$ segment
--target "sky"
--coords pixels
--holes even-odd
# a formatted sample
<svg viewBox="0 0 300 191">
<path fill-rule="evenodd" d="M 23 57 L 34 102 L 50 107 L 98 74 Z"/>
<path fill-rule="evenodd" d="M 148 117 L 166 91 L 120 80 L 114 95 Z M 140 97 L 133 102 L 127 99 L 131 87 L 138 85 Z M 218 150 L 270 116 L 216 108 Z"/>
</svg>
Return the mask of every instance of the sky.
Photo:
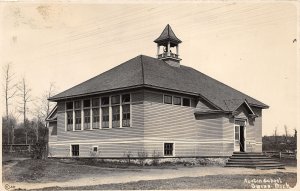
<svg viewBox="0 0 300 191">
<path fill-rule="evenodd" d="M 54 82 L 58 93 L 116 66 L 138 55 L 142 54 L 156 57 L 156 45 L 153 41 L 158 37 L 166 25 L 170 24 L 177 37 L 184 42 L 180 45 L 179 55 L 182 59 L 181 64 L 192 67 L 267 104 L 271 107 L 263 112 L 263 135 L 273 135 L 276 126 L 281 135 L 284 131 L 284 124 L 288 127 L 290 134 L 297 125 L 298 115 L 297 94 L 297 49 L 297 8 L 294 2 L 269 2 L 259 3 L 208 1 L 195 1 L 191 3 L 159 3 L 155 2 L 144 4 L 130 3 L 108 4 L 100 3 L 94 4 L 90 3 L 28 3 L 12 2 L 8 3 L 0 2 L 0 60 L 1 66 L 11 62 L 15 76 L 15 82 L 25 77 L 31 89 L 32 97 L 38 97 L 49 88 L 50 83 Z M 19 98 L 14 98 L 11 108 L 14 109 Z M 1 108 L 4 110 L 2 98 Z"/>
</svg>

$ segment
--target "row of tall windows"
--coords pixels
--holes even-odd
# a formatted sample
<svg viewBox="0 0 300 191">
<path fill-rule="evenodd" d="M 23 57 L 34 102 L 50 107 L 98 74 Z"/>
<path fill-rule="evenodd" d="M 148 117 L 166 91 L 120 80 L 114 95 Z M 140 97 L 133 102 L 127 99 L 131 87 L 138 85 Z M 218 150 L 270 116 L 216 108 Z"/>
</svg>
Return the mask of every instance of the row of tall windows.
<svg viewBox="0 0 300 191">
<path fill-rule="evenodd" d="M 66 126 L 67 124 L 66 131 L 73 131 L 73 125 L 75 130 L 82 130 L 80 129 L 86 130 L 104 128 L 113 128 L 126 127 L 130 127 L 130 94 L 126 94 L 122 95 L 108 96 L 105 97 L 88 99 L 66 102 Z M 120 120 L 122 115 L 122 122 Z M 111 126 L 110 123 L 110 118 L 111 120 Z"/>
</svg>

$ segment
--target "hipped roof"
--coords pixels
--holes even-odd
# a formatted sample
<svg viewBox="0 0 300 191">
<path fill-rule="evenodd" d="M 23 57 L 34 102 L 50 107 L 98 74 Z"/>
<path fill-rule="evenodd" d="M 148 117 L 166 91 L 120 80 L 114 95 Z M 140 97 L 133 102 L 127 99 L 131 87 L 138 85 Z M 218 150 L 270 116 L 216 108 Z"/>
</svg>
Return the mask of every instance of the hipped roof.
<svg viewBox="0 0 300 191">
<path fill-rule="evenodd" d="M 190 67 L 181 65 L 180 67 L 174 67 L 161 60 L 147 56 L 140 55 L 121 64 L 99 75 L 60 93 L 50 98 L 49 100 L 56 101 L 63 99 L 107 92 L 138 87 L 149 87 L 162 89 L 200 96 L 215 106 L 224 111 L 233 111 L 242 101 L 246 100 L 250 105 L 268 109 L 267 105 L 253 98 L 218 81 Z"/>
<path fill-rule="evenodd" d="M 177 44 L 181 43 L 182 41 L 178 38 L 176 36 L 169 24 L 164 28 L 164 29 L 160 36 L 153 42 L 158 43 L 169 41 L 173 42 Z"/>
</svg>

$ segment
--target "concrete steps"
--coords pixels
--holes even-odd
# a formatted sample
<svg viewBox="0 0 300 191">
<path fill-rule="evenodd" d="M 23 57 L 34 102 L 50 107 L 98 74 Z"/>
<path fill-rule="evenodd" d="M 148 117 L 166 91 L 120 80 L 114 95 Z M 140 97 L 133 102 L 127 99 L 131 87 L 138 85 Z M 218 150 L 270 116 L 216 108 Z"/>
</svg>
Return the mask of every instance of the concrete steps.
<svg viewBox="0 0 300 191">
<path fill-rule="evenodd" d="M 249 168 L 268 169 L 284 169 L 285 167 L 284 165 L 274 159 L 270 158 L 266 156 L 262 153 L 256 152 L 234 152 L 232 156 L 229 159 L 225 166 L 226 167 L 240 167 Z"/>
</svg>

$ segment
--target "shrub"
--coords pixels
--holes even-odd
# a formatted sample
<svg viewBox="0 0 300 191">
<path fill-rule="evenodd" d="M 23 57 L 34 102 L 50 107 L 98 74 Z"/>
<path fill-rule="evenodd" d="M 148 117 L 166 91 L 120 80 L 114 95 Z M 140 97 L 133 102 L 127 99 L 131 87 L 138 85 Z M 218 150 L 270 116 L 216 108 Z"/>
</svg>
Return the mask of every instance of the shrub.
<svg viewBox="0 0 300 191">
<path fill-rule="evenodd" d="M 145 161 L 147 158 L 148 157 L 148 153 L 146 151 L 142 150 L 137 152 L 138 159 L 138 163 L 143 166 L 145 165 Z"/>
<path fill-rule="evenodd" d="M 31 158 L 38 159 L 43 159 L 47 158 L 47 151 L 46 146 L 47 148 L 47 143 L 42 141 L 37 142 L 36 144 L 32 146 L 31 151 Z"/>
<path fill-rule="evenodd" d="M 126 159 L 127 164 L 130 164 L 131 162 L 132 155 L 131 151 L 126 151 L 128 152 L 124 152 L 124 156 Z"/>
<path fill-rule="evenodd" d="M 160 153 L 159 152 L 154 150 L 152 156 L 152 165 L 157 166 L 159 163 L 159 159 L 160 161 L 159 156 L 160 158 Z"/>
</svg>

